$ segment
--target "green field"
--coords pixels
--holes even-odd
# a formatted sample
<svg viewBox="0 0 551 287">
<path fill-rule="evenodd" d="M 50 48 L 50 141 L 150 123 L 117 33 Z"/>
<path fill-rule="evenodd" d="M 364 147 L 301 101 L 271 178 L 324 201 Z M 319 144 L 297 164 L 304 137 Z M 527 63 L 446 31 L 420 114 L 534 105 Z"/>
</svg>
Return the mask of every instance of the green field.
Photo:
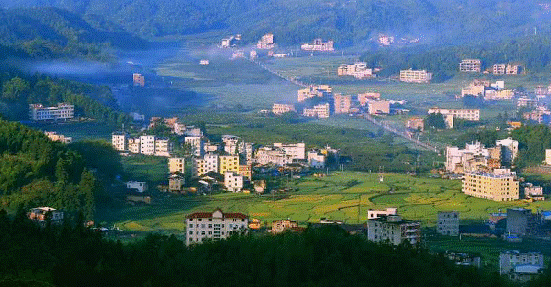
<svg viewBox="0 0 551 287">
<path fill-rule="evenodd" d="M 185 227 L 183 222 L 186 214 L 198 211 L 211 211 L 218 207 L 229 212 L 243 212 L 268 224 L 275 220 L 288 218 L 299 221 L 303 226 L 309 222 L 316 222 L 323 217 L 352 223 L 365 222 L 368 208 L 376 208 L 397 207 L 401 215 L 407 219 L 421 220 L 424 226 L 434 226 L 437 212 L 455 210 L 460 212 L 461 219 L 481 221 L 488 217 L 488 213 L 511 207 L 524 207 L 534 209 L 551 209 L 551 201 L 528 203 L 522 201 L 503 203 L 469 197 L 460 192 L 461 185 L 460 181 L 411 176 L 398 174 L 384 174 L 382 183 L 377 173 L 335 172 L 327 177 L 320 178 L 308 177 L 289 181 L 288 186 L 299 190 L 285 194 L 261 196 L 237 193 L 228 193 L 204 196 L 180 196 L 164 194 L 155 197 L 151 206 L 138 206 L 102 212 L 99 216 L 99 220 L 111 224 L 115 224 L 123 230 L 172 232 L 179 233 L 183 232 Z"/>
</svg>

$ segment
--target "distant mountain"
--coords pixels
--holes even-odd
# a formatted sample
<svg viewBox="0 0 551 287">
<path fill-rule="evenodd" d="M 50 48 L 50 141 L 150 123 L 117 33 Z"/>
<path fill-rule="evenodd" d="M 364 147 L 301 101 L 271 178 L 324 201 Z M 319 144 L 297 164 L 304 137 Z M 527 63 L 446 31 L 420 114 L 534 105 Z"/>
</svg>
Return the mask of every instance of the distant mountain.
<svg viewBox="0 0 551 287">
<path fill-rule="evenodd" d="M 137 48 L 146 46 L 147 42 L 127 32 L 122 28 L 98 16 L 82 16 L 57 8 L 19 8 L 7 10 L 0 9 L 0 44 L 20 48 L 32 56 L 51 57 L 67 55 L 80 55 L 94 58 L 101 55 L 101 48 L 107 46 L 122 48 Z"/>
<path fill-rule="evenodd" d="M 362 44 L 379 33 L 386 33 L 400 37 L 420 38 L 420 43 L 438 43 L 475 42 L 515 37 L 532 33 L 536 29 L 549 26 L 551 18 L 549 5 L 535 0 L 488 0 L 482 1 L 462 0 L 264 0 L 59 0 L 0 0 L 0 6 L 11 8 L 49 6 L 65 9 L 91 18 L 100 16 L 136 35 L 150 37 L 188 34 L 209 31 L 222 31 L 242 34 L 247 42 L 253 42 L 266 32 L 274 32 L 277 42 L 284 44 L 295 44 L 311 40 L 316 37 L 335 40 L 338 45 L 355 45 Z"/>
</svg>

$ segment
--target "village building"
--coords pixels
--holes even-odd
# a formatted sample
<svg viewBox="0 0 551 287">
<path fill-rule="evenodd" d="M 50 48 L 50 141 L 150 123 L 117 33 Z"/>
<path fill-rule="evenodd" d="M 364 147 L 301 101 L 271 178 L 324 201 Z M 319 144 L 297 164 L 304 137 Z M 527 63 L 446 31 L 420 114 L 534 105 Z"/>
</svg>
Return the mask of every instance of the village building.
<svg viewBox="0 0 551 287">
<path fill-rule="evenodd" d="M 352 104 L 352 96 L 350 95 L 334 94 L 333 99 L 334 97 L 334 108 L 335 114 L 349 114 L 351 110 Z"/>
<path fill-rule="evenodd" d="M 268 33 L 263 36 L 262 37 L 258 42 L 256 46 L 259 49 L 271 49 L 275 48 L 274 36 L 272 33 Z"/>
<path fill-rule="evenodd" d="M 330 104 L 328 103 L 324 103 L 322 104 L 318 104 L 311 108 L 304 108 L 303 111 L 303 116 L 307 117 L 328 118 L 329 118 L 330 114 Z"/>
<path fill-rule="evenodd" d="M 516 250 L 501 252 L 499 258 L 499 271 L 500 275 L 508 275 L 510 279 L 517 281 L 526 282 L 532 279 L 543 271 L 544 267 L 544 257 L 542 253 L 538 252 L 520 252 Z"/>
<path fill-rule="evenodd" d="M 411 130 L 416 131 L 424 131 L 424 119 L 420 117 L 410 117 L 406 123 L 406 127 Z"/>
<path fill-rule="evenodd" d="M 381 96 L 381 94 L 376 92 L 365 92 L 367 93 L 359 94 L 357 96 L 358 101 L 361 106 L 365 106 L 368 105 L 369 101 L 375 100 L 374 101 L 380 100 Z"/>
<path fill-rule="evenodd" d="M 357 79 L 361 79 L 372 78 L 376 77 L 376 76 L 371 68 L 367 68 L 367 64 L 364 62 L 358 62 L 358 63 L 347 65 L 349 64 L 344 64 L 338 67 L 337 71 L 337 75 L 340 76 L 352 76 Z"/>
<path fill-rule="evenodd" d="M 390 112 L 390 101 L 384 100 L 370 100 L 368 103 L 368 113 L 372 115 L 379 114 L 389 114 Z"/>
<path fill-rule="evenodd" d="M 203 153 L 203 141 L 201 136 L 187 136 L 184 138 L 185 144 L 188 144 L 191 148 L 191 153 L 193 156 L 200 157 Z"/>
<path fill-rule="evenodd" d="M 223 213 L 219 208 L 213 212 L 198 212 L 190 214 L 186 218 L 186 245 L 201 243 L 206 240 L 216 240 L 225 239 L 235 234 L 243 234 L 248 232 L 249 218 L 247 215 L 240 213 Z"/>
<path fill-rule="evenodd" d="M 407 70 L 401 70 L 400 73 L 399 79 L 401 82 L 416 83 L 430 83 L 430 82 L 432 78 L 432 73 L 428 72 L 425 70 L 415 70 L 409 69 Z"/>
<path fill-rule="evenodd" d="M 460 72 L 475 72 L 480 73 L 481 71 L 481 60 L 479 59 L 463 59 L 459 65 L 459 68 Z"/>
<path fill-rule="evenodd" d="M 298 225 L 297 221 L 293 221 L 288 219 L 286 220 L 280 220 L 274 221 L 272 222 L 272 226 L 271 233 L 276 234 L 278 234 L 288 230 L 291 230 L 298 227 Z"/>
<path fill-rule="evenodd" d="M 170 158 L 169 157 L 168 162 L 169 173 L 178 173 L 185 174 L 185 158 Z"/>
<path fill-rule="evenodd" d="M 437 219 L 436 229 L 437 233 L 444 235 L 453 236 L 459 236 L 459 213 L 455 211 L 446 212 L 438 212 Z"/>
<path fill-rule="evenodd" d="M 383 210 L 369 209 L 367 213 L 367 218 L 368 220 L 377 219 L 384 216 L 398 215 L 397 212 L 397 208 L 393 208 L 395 207 L 391 208 L 387 208 Z"/>
<path fill-rule="evenodd" d="M 310 98 L 315 98 L 315 97 L 328 99 L 331 97 L 332 93 L 332 89 L 330 86 L 326 85 L 318 85 L 316 86 L 309 86 L 308 88 L 300 89 L 297 92 L 297 100 L 298 102 L 302 102 Z"/>
<path fill-rule="evenodd" d="M 325 52 L 330 51 L 334 51 L 334 42 L 332 41 L 323 42 L 322 39 L 318 38 L 319 39 L 315 39 L 312 43 L 306 43 L 301 45 L 301 50 L 306 51 L 320 51 Z"/>
<path fill-rule="evenodd" d="M 35 121 L 49 121 L 66 120 L 74 118 L 74 105 L 69 104 L 65 103 L 59 103 L 54 107 L 45 107 L 41 104 L 29 104 L 29 116 L 30 120 Z"/>
<path fill-rule="evenodd" d="M 224 174 L 229 171 L 229 172 L 233 172 L 238 173 L 240 164 L 238 155 L 221 155 L 223 156 L 219 156 L 219 169 L 218 173 L 223 174 Z"/>
<path fill-rule="evenodd" d="M 136 73 L 134 73 L 133 76 L 133 86 L 138 87 L 144 87 L 145 85 L 145 78 L 142 74 Z"/>
<path fill-rule="evenodd" d="M 326 156 L 322 154 L 317 151 L 310 151 L 307 153 L 308 165 L 313 168 L 320 169 L 321 169 L 325 168 L 326 162 Z"/>
<path fill-rule="evenodd" d="M 400 216 L 396 215 L 390 215 L 388 216 L 382 216 L 375 219 L 371 219 L 367 221 L 367 239 L 374 242 L 388 242 L 394 245 L 398 245 L 405 241 L 413 245 L 420 243 L 421 233 L 420 222 L 405 220 Z"/>
<path fill-rule="evenodd" d="M 244 182 L 244 177 L 236 172 L 226 171 L 224 174 L 224 185 L 227 190 L 233 192 L 239 192 L 243 190 Z"/>
<path fill-rule="evenodd" d="M 475 197 L 487 199 L 495 201 L 511 201 L 519 199 L 519 183 L 516 179 L 516 174 L 507 169 L 497 169 L 490 173 L 480 172 L 466 173 L 464 177 L 462 191 L 467 195 Z"/>
<path fill-rule="evenodd" d="M 147 191 L 148 187 L 147 183 L 145 182 L 132 181 L 128 181 L 127 183 L 126 181 L 126 188 L 133 191 L 140 193 Z"/>
<path fill-rule="evenodd" d="M 58 134 L 55 132 L 44 132 L 44 133 L 50 140 L 63 143 L 68 144 L 72 142 L 72 137 L 67 137 L 63 135 Z"/>
<path fill-rule="evenodd" d="M 279 115 L 290 112 L 296 112 L 295 107 L 293 104 L 282 104 L 274 103 L 273 105 L 272 112 L 273 114 L 278 115 Z"/>
<path fill-rule="evenodd" d="M 116 132 L 112 133 L 112 142 L 111 142 L 114 149 L 118 151 L 124 151 L 128 150 L 128 145 L 127 140 L 128 142 L 128 136 L 126 133 L 122 132 Z"/>
<path fill-rule="evenodd" d="M 64 212 L 55 209 L 50 207 L 36 207 L 38 208 L 33 208 L 27 213 L 27 217 L 31 220 L 40 224 L 43 225 L 49 220 L 53 224 L 59 224 L 63 223 L 64 217 Z"/>
<path fill-rule="evenodd" d="M 172 173 L 174 174 L 170 174 L 169 179 L 168 177 L 169 184 L 168 188 L 169 192 L 176 193 L 178 193 L 184 190 L 185 180 L 183 174 L 177 173 Z"/>
</svg>

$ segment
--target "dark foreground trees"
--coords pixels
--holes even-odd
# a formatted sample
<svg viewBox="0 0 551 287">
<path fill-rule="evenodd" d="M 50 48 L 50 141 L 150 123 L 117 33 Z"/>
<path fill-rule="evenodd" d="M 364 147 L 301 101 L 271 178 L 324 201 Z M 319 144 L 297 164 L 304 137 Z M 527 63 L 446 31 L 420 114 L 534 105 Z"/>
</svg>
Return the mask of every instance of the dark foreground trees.
<svg viewBox="0 0 551 287">
<path fill-rule="evenodd" d="M 150 235 L 144 239 L 127 245 L 103 239 L 96 233 L 86 230 L 79 224 L 38 229 L 20 213 L 14 220 L 9 220 L 4 211 L 0 213 L 0 287 L 3 280 L 32 280 L 63 286 L 425 286 L 508 286 L 497 274 L 488 274 L 476 269 L 457 266 L 443 257 L 429 254 L 426 250 L 404 245 L 396 247 L 367 242 L 363 236 L 352 236 L 337 228 L 309 229 L 302 233 L 288 233 L 276 236 L 258 235 L 232 238 L 226 241 L 207 243 L 189 248 L 174 236 Z M 26 286 L 49 286 L 45 285 L 21 285 Z"/>
</svg>

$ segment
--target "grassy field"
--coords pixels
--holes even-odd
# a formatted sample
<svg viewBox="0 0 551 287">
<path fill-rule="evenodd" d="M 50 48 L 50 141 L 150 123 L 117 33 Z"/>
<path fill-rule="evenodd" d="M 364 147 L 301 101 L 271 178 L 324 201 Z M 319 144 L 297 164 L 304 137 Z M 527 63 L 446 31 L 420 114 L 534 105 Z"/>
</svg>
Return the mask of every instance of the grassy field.
<svg viewBox="0 0 551 287">
<path fill-rule="evenodd" d="M 152 205 L 130 207 L 115 211 L 106 211 L 99 215 L 99 221 L 114 224 L 124 230 L 173 232 L 180 233 L 184 231 L 184 216 L 192 212 L 213 210 L 218 207 L 229 212 L 243 212 L 266 223 L 280 219 L 288 218 L 299 221 L 303 225 L 309 222 L 316 222 L 323 217 L 352 223 L 365 222 L 368 208 L 376 208 L 397 207 L 403 218 L 421 220 L 424 226 L 433 226 L 438 211 L 458 210 L 462 220 L 483 220 L 488 217 L 488 213 L 511 207 L 524 207 L 534 209 L 551 209 L 551 201 L 528 203 L 522 201 L 502 203 L 469 197 L 460 192 L 461 185 L 460 181 L 455 181 L 423 177 L 416 177 L 398 174 L 384 174 L 384 182 L 379 182 L 379 175 L 375 173 L 343 172 L 335 172 L 324 178 L 308 177 L 289 181 L 288 186 L 299 191 L 277 196 L 261 196 L 237 193 L 237 194 L 228 193 L 205 196 L 180 196 L 164 194 L 154 197 Z"/>
</svg>

